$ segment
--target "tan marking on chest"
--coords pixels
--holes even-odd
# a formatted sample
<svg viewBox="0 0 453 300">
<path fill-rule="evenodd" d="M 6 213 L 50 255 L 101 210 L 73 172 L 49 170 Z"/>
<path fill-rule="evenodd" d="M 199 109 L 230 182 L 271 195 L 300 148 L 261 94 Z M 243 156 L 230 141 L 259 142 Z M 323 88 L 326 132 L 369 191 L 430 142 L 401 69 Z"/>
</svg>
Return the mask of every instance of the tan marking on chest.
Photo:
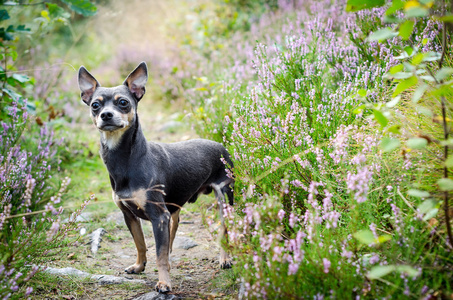
<svg viewBox="0 0 453 300">
<path fill-rule="evenodd" d="M 138 209 L 144 210 L 147 202 L 147 189 L 140 189 L 132 193 L 132 197 L 131 201 L 136 205 Z"/>
</svg>

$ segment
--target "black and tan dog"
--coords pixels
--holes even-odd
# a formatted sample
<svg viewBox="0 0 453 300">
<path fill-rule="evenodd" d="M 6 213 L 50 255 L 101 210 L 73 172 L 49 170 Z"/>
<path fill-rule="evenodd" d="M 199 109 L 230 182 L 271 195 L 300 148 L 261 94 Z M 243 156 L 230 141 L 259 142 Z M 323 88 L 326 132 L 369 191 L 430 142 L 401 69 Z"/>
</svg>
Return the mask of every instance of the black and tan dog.
<svg viewBox="0 0 453 300">
<path fill-rule="evenodd" d="M 160 292 L 167 292 L 171 290 L 169 255 L 178 226 L 180 209 L 187 202 L 194 202 L 200 194 L 214 192 L 218 201 L 222 227 L 221 237 L 226 238 L 226 232 L 223 220 L 223 210 L 226 194 L 231 206 L 233 201 L 233 193 L 231 188 L 234 182 L 227 174 L 226 167 L 232 168 L 233 164 L 227 151 L 221 144 L 208 140 L 200 139 L 168 144 L 148 142 L 142 131 L 137 113 L 137 106 L 144 93 L 147 80 L 147 66 L 143 61 L 126 79 L 122 85 L 109 88 L 101 87 L 97 80 L 82 66 L 79 70 L 78 77 L 82 100 L 91 108 L 91 117 L 101 136 L 101 155 L 109 173 L 114 201 L 123 212 L 125 221 L 133 237 L 138 253 L 137 262 L 124 270 L 128 273 L 139 273 L 145 269 L 147 250 L 140 219 L 151 221 L 155 239 L 159 280 L 155 289 Z M 220 260 L 220 268 L 227 268 L 231 266 L 231 262 L 226 252 L 221 247 Z"/>
</svg>

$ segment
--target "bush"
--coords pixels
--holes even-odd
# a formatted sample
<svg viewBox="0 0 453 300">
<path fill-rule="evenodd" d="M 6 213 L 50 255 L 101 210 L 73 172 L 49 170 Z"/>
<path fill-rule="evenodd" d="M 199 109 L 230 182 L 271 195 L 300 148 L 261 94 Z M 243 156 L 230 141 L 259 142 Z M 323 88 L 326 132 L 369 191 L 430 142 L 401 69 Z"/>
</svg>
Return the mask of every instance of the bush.
<svg viewBox="0 0 453 300">
<path fill-rule="evenodd" d="M 398 36 L 384 43 L 365 40 L 369 33 L 377 32 L 383 24 L 385 7 L 352 14 L 346 13 L 344 2 L 312 2 L 303 4 L 295 14 L 281 10 L 281 30 L 259 26 L 254 33 L 268 42 L 256 44 L 252 59 L 247 41 L 234 49 L 227 49 L 224 54 L 231 59 L 210 63 L 190 93 L 196 127 L 203 136 L 224 141 L 234 159 L 237 197 L 237 207 L 228 209 L 230 249 L 236 255 L 246 298 L 294 299 L 305 298 L 381 298 L 430 297 L 434 295 L 451 295 L 453 289 L 449 246 L 437 212 L 440 204 L 414 188 L 433 186 L 439 176 L 433 172 L 440 151 L 434 144 L 425 151 L 404 148 L 401 153 L 383 151 L 379 145 L 384 134 L 379 128 L 386 117 L 376 112 L 391 93 L 392 87 L 384 75 L 399 62 L 394 57 L 405 46 Z M 424 51 L 439 51 L 439 42 L 434 38 L 441 26 L 434 21 L 420 20 L 414 28 L 414 39 Z M 407 92 L 397 113 L 408 126 L 401 138 L 406 139 L 427 122 L 408 102 L 411 90 Z M 371 120 L 367 109 L 355 110 L 362 102 L 358 94 L 366 96 L 378 124 Z M 255 73 L 242 72 L 250 62 Z M 266 15 L 261 23 L 266 25 Z"/>
<path fill-rule="evenodd" d="M 0 297 L 7 299 L 11 297 L 18 298 L 28 295 L 32 292 L 32 288 L 28 287 L 25 291 L 19 287 L 26 283 L 37 272 L 45 269 L 44 264 L 58 254 L 58 249 L 69 245 L 73 242 L 67 236 L 70 231 L 78 228 L 74 218 L 82 211 L 89 201 L 84 202 L 81 209 L 73 213 L 66 223 L 62 223 L 61 216 L 63 209 L 60 203 L 62 195 L 70 182 L 69 178 L 63 179 L 59 188 L 55 183 L 59 172 L 59 162 L 56 152 L 59 142 L 53 140 L 53 133 L 43 126 L 37 133 L 29 121 L 28 114 L 23 106 L 19 106 L 14 101 L 9 108 L 11 123 L 1 122 L 0 150 L 0 250 L 2 254 L 0 258 Z"/>
</svg>

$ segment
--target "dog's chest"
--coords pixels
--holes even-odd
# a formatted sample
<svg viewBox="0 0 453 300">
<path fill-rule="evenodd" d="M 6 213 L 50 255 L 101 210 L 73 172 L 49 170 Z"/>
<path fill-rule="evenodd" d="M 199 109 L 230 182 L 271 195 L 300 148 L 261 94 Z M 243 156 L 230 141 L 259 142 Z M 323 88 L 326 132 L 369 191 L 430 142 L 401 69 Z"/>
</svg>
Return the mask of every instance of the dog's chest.
<svg viewBox="0 0 453 300">
<path fill-rule="evenodd" d="M 114 201 L 118 207 L 124 206 L 130 210 L 133 214 L 140 218 L 148 220 L 147 214 L 145 212 L 146 206 L 149 201 L 147 198 L 147 191 L 144 189 L 140 189 L 130 193 L 130 196 L 123 197 L 125 196 L 120 197 L 118 194 L 113 191 L 113 197 Z"/>
</svg>

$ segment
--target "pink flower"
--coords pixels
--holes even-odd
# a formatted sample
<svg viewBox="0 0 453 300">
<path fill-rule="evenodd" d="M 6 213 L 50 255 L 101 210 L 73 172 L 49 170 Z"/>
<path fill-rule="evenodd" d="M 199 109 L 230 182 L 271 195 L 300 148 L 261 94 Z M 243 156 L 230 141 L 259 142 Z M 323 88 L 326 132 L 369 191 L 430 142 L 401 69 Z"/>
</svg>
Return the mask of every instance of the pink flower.
<svg viewBox="0 0 453 300">
<path fill-rule="evenodd" d="M 324 258 L 323 259 L 324 274 L 325 272 L 326 274 L 329 273 L 329 269 L 331 265 L 331 263 L 328 259 Z"/>
</svg>

